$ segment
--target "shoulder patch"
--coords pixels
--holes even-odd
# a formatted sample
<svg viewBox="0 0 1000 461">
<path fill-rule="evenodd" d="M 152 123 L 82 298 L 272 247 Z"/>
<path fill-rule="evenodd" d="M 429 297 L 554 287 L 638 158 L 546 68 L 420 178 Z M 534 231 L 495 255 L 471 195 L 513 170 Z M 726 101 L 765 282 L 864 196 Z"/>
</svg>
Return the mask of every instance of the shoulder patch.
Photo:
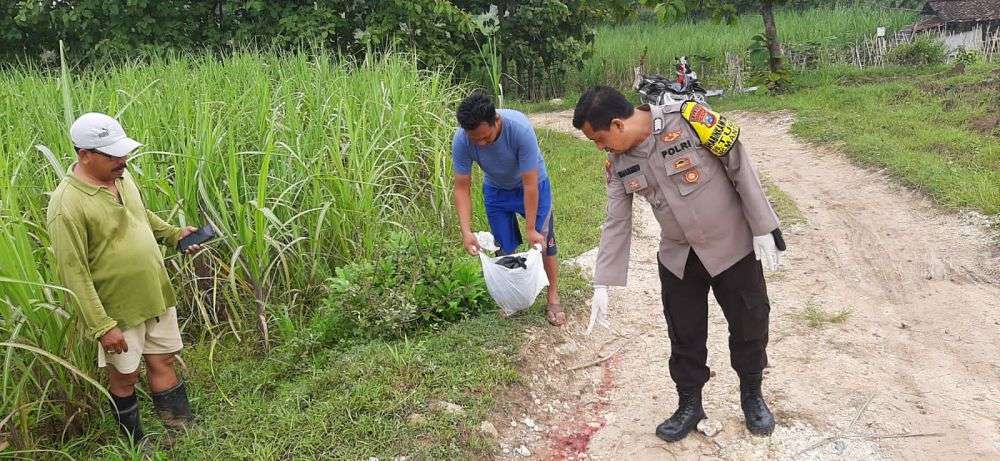
<svg viewBox="0 0 1000 461">
<path fill-rule="evenodd" d="M 716 156 L 723 156 L 728 154 L 737 140 L 741 130 L 736 124 L 705 106 L 694 102 L 687 102 L 682 106 L 681 115 L 692 127 L 700 139 L 702 146 L 708 149 Z"/>
<path fill-rule="evenodd" d="M 655 117 L 653 123 L 653 133 L 656 134 L 662 131 L 664 127 L 664 121 L 662 117 Z"/>
</svg>

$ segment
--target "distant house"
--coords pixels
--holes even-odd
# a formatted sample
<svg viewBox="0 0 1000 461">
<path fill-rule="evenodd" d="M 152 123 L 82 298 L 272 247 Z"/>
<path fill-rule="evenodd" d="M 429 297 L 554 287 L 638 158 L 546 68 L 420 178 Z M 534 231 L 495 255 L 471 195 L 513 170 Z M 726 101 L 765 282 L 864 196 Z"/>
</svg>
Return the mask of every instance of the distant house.
<svg viewBox="0 0 1000 461">
<path fill-rule="evenodd" d="M 924 16 L 920 21 L 911 26 L 909 32 L 917 34 L 929 32 L 936 32 L 940 34 L 942 40 L 951 51 L 961 47 L 968 49 L 981 49 L 984 42 L 995 38 L 1000 30 L 1000 0 L 932 0 L 927 2 L 922 12 Z"/>
</svg>

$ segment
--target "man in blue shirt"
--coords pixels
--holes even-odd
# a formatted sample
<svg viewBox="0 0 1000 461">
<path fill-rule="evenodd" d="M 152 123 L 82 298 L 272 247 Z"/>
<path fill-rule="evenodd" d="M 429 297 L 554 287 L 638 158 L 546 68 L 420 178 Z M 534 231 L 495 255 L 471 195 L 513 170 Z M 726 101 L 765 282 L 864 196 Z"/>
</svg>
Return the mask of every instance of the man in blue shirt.
<svg viewBox="0 0 1000 461">
<path fill-rule="evenodd" d="M 517 111 L 506 109 L 497 110 L 490 96 L 477 90 L 460 103 L 456 114 L 460 127 L 455 133 L 452 148 L 453 169 L 455 174 L 454 193 L 465 249 L 472 255 L 478 254 L 480 248 L 472 231 L 471 174 L 473 161 L 484 171 L 483 193 L 485 209 L 490 227 L 503 255 L 513 253 L 522 242 L 516 217 L 519 213 L 525 220 L 525 232 L 529 245 L 540 245 L 543 249 L 543 263 L 549 282 L 547 316 L 550 325 L 559 326 L 565 322 L 565 314 L 559 302 L 557 283 L 558 264 L 552 210 L 552 196 L 546 168 L 532 125 L 525 115 Z"/>
</svg>

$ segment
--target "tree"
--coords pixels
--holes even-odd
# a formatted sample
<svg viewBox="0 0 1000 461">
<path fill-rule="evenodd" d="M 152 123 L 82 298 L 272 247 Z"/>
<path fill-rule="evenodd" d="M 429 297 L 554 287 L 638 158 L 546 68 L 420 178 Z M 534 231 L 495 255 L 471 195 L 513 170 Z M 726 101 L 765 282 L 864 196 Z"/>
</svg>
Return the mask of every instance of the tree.
<svg viewBox="0 0 1000 461">
<path fill-rule="evenodd" d="M 765 28 L 765 36 L 769 53 L 769 68 L 772 73 L 780 73 L 783 66 L 783 57 L 773 13 L 773 0 L 760 0 L 760 10 L 763 20 Z"/>
<path fill-rule="evenodd" d="M 783 56 L 773 13 L 774 6 L 780 6 L 790 0 L 738 0 L 734 1 L 712 0 L 640 0 L 642 4 L 653 8 L 657 15 L 668 21 L 675 20 L 688 15 L 697 14 L 708 15 L 717 21 L 734 22 L 741 12 L 750 11 L 757 11 L 761 14 L 764 25 L 764 35 L 769 55 L 768 63 L 770 71 L 774 74 L 784 75 Z"/>
</svg>

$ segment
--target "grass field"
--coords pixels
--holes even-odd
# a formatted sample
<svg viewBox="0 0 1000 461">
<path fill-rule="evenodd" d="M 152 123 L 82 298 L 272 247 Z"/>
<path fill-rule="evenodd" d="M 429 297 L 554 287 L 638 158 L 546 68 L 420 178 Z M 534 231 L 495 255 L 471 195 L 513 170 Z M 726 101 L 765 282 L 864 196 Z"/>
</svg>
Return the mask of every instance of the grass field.
<svg viewBox="0 0 1000 461">
<path fill-rule="evenodd" d="M 955 209 L 970 208 L 992 215 L 1000 214 L 1000 123 L 996 109 L 1000 106 L 999 65 L 980 64 L 970 67 L 963 73 L 954 76 L 944 65 L 923 69 L 891 68 L 860 71 L 853 68 L 830 68 L 797 76 L 795 80 L 802 89 L 786 96 L 743 95 L 719 99 L 714 105 L 721 110 L 747 110 L 766 111 L 788 109 L 795 111 L 798 117 L 791 131 L 805 139 L 837 146 L 858 162 L 884 168 L 904 183 L 927 193 L 942 205 Z"/>
<path fill-rule="evenodd" d="M 607 84 L 621 88 L 629 88 L 633 80 L 633 70 L 644 52 L 647 56 L 647 72 L 673 76 L 675 57 L 683 55 L 694 57 L 692 64 L 703 80 L 710 84 L 719 77 L 720 66 L 725 66 L 725 52 L 743 53 L 752 43 L 752 37 L 763 32 L 762 18 L 758 15 L 744 15 L 732 25 L 714 23 L 710 21 L 686 21 L 668 24 L 648 19 L 625 25 L 609 25 L 598 28 L 593 56 L 583 64 L 583 69 L 570 77 L 571 84 L 566 87 L 579 89 L 596 84 Z M 891 32 L 915 20 L 915 13 L 907 10 L 878 9 L 857 6 L 812 9 L 804 11 L 783 10 L 776 13 L 776 21 L 780 39 L 785 47 L 810 44 L 820 47 L 835 48 L 845 46 L 865 36 L 874 34 L 877 27 L 887 27 Z"/>
</svg>

